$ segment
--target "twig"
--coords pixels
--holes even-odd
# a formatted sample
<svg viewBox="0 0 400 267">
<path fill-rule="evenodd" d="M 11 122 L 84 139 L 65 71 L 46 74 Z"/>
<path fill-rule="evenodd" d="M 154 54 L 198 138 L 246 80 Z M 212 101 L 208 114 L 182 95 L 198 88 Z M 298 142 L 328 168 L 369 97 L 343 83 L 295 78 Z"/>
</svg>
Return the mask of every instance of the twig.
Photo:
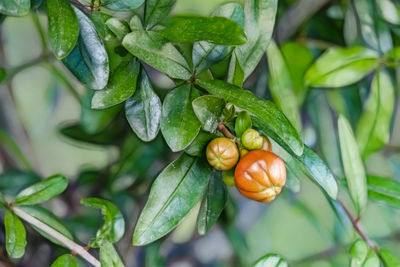
<svg viewBox="0 0 400 267">
<path fill-rule="evenodd" d="M 50 60 L 51 58 L 52 60 L 52 54 L 48 53 L 40 56 L 22 64 L 11 69 L 7 74 L 6 80 L 3 82 L 5 83 L 9 82 L 15 75 L 24 70 L 31 67 L 36 65 Z"/>
<path fill-rule="evenodd" d="M 24 211 L 15 206 L 11 208 L 16 215 L 37 228 L 48 234 L 63 244 L 70 249 L 72 253 L 80 255 L 81 257 L 94 266 L 101 267 L 101 265 L 99 261 L 81 246 L 76 243 L 55 230 Z"/>
<path fill-rule="evenodd" d="M 224 124 L 219 124 L 217 128 L 217 130 L 221 132 L 224 136 L 230 139 L 236 139 L 236 137 L 228 130 Z"/>
</svg>

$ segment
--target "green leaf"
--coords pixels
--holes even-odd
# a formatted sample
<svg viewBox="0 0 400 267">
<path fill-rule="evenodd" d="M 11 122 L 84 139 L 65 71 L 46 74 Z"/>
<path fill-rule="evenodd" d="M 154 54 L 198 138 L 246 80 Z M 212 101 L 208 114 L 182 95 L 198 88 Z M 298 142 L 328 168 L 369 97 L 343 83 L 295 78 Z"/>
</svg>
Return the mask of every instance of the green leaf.
<svg viewBox="0 0 400 267">
<path fill-rule="evenodd" d="M 379 65 L 379 54 L 372 50 L 362 47 L 351 47 L 349 48 L 331 48 L 322 54 L 307 71 L 305 75 L 305 81 L 308 86 L 315 87 L 341 87 L 352 84 L 360 80 Z"/>
<path fill-rule="evenodd" d="M 126 101 L 125 108 L 125 114 L 128 122 L 132 129 L 139 138 L 144 141 L 148 142 L 154 139 L 157 135 L 159 131 L 160 126 L 161 114 L 161 102 L 158 96 L 154 91 L 152 85 L 148 76 L 144 68 L 141 68 L 141 78 L 138 85 L 139 87 L 135 94 Z"/>
<path fill-rule="evenodd" d="M 395 4 L 390 0 L 378 0 L 376 5 L 378 10 L 378 12 L 383 19 L 388 22 L 395 25 L 399 25 L 400 23 L 400 15 L 399 10 Z"/>
<path fill-rule="evenodd" d="M 19 208 L 40 221 L 45 224 L 49 226 L 63 235 L 73 241 L 73 237 L 69 230 L 68 230 L 58 218 L 49 211 L 39 206 L 21 206 Z M 37 231 L 44 237 L 54 243 L 61 246 L 65 245 L 59 241 L 40 229 L 32 225 L 33 228 Z"/>
<path fill-rule="evenodd" d="M 71 52 L 75 45 L 78 39 L 79 34 L 79 30 L 78 19 L 76 14 L 70 4 L 67 0 L 47 0 L 48 24 L 48 28 L 49 32 L 50 42 L 53 48 L 55 56 L 60 60 L 66 57 Z"/>
<path fill-rule="evenodd" d="M 208 183 L 208 186 L 205 193 L 202 201 L 197 219 L 197 228 L 200 235 L 206 234 L 214 225 L 217 221 L 220 215 L 226 204 L 227 198 L 227 190 L 225 185 L 222 181 L 221 174 L 222 173 L 214 171 L 213 174 Z"/>
<path fill-rule="evenodd" d="M 362 114 L 356 129 L 356 138 L 362 155 L 365 157 L 383 147 L 389 140 L 391 120 L 393 114 L 395 97 L 393 84 L 388 73 L 383 70 L 376 71 L 376 73 L 371 86 L 371 91 L 366 103 Z"/>
<path fill-rule="evenodd" d="M 91 107 L 94 109 L 102 109 L 114 106 L 121 103 L 130 97 L 135 93 L 136 89 L 136 85 L 138 76 L 139 76 L 140 66 L 139 62 L 135 59 L 127 62 L 122 62 L 115 70 L 111 72 L 110 78 L 106 87 L 106 88 L 100 91 L 96 91 L 93 96 L 91 103 Z"/>
<path fill-rule="evenodd" d="M 101 266 L 114 267 L 125 267 L 125 266 L 122 261 L 114 247 L 112 243 L 111 243 L 107 241 L 105 242 L 100 247 L 100 258 Z"/>
<path fill-rule="evenodd" d="M 137 8 L 143 4 L 144 0 L 115 0 L 117 1 L 112 1 L 111 3 L 104 6 L 105 7 L 112 10 L 117 11 L 127 11 L 132 10 Z"/>
<path fill-rule="evenodd" d="M 0 67 L 0 83 L 6 78 L 7 74 L 4 68 Z"/>
<path fill-rule="evenodd" d="M 114 243 L 119 241 L 122 237 L 125 231 L 125 222 L 122 214 L 119 210 L 114 204 L 109 201 L 98 198 L 90 197 L 92 198 L 87 198 L 81 199 L 81 204 L 82 204 L 88 207 L 101 209 L 101 212 L 104 216 L 104 223 L 98 230 L 94 239 L 89 242 L 92 247 L 100 247 L 107 241 Z"/>
<path fill-rule="evenodd" d="M 146 3 L 146 10 L 145 19 L 146 29 L 150 29 L 157 24 L 167 17 L 170 12 L 176 1 L 177 0 L 147 0 Z"/>
<path fill-rule="evenodd" d="M 391 193 L 396 194 L 400 197 L 400 182 L 397 181 L 390 178 L 381 177 L 373 175 L 367 175 L 367 180 L 368 186 L 369 188 L 373 188 L 377 190 L 384 191 Z"/>
<path fill-rule="evenodd" d="M 239 112 L 235 121 L 235 130 L 236 136 L 240 138 L 247 129 L 251 128 L 252 124 L 251 118 L 248 112 L 246 111 L 243 111 Z"/>
<path fill-rule="evenodd" d="M 14 138 L 8 133 L 6 131 L 0 130 L 0 144 L 5 152 L 14 160 L 17 162 L 20 162 L 23 167 L 28 170 L 32 170 L 32 167 L 30 163 L 23 152 L 18 145 L 14 140 Z"/>
<path fill-rule="evenodd" d="M 289 266 L 287 262 L 280 256 L 276 254 L 272 253 L 269 253 L 260 258 L 253 266 L 254 267 L 285 267 Z"/>
<path fill-rule="evenodd" d="M 349 191 L 353 201 L 356 211 L 359 216 L 362 211 L 366 206 L 368 200 L 367 193 L 367 186 L 365 170 L 362 161 L 358 146 L 355 139 L 353 132 L 349 123 L 346 118 L 341 115 L 338 120 L 338 130 L 340 145 L 342 160 L 344 171 L 348 185 Z"/>
<path fill-rule="evenodd" d="M 352 257 L 351 260 L 351 267 L 378 267 L 380 266 L 380 262 L 378 257 L 374 251 L 369 247 L 365 241 L 361 240 L 356 240 L 353 244 L 350 249 L 350 253 Z"/>
<path fill-rule="evenodd" d="M 146 245 L 160 238 L 170 232 L 189 212 L 201 198 L 206 187 L 212 171 L 209 165 L 200 158 L 194 158 L 182 153 L 180 157 L 165 168 L 152 185 L 149 197 L 137 223 L 133 237 L 133 245 Z"/>
<path fill-rule="evenodd" d="M 97 90 L 102 89 L 107 85 L 109 74 L 109 59 L 102 40 L 91 20 L 81 11 L 77 8 L 73 7 L 78 19 L 80 32 L 79 33 L 78 43 L 68 56 L 62 60 L 64 64 L 78 80 L 88 87 Z"/>
<path fill-rule="evenodd" d="M 36 183 L 24 189 L 16 196 L 15 203 L 19 205 L 32 205 L 45 202 L 51 199 L 60 194 L 67 188 L 68 184 L 68 180 L 64 176 L 60 175 L 54 175 L 46 179 Z"/>
<path fill-rule="evenodd" d="M 161 131 L 168 145 L 174 152 L 183 150 L 189 145 L 197 135 L 201 127 L 201 123 L 197 118 L 193 110 L 192 103 L 193 99 L 199 96 L 199 92 L 189 84 L 185 84 L 174 89 L 165 97 L 162 109 L 161 122 Z"/>
<path fill-rule="evenodd" d="M 218 125 L 223 119 L 223 111 L 225 107 L 226 103 L 225 103 L 224 99 L 210 95 L 201 96 L 196 98 L 192 103 L 193 108 L 194 112 L 201 123 L 203 130 L 209 132 L 215 133 Z"/>
<path fill-rule="evenodd" d="M 5 2 L 4 0 L 0 6 L 0 13 L 5 15 L 12 16 L 23 16 L 27 14 L 28 14 L 29 10 L 30 10 L 31 2 L 30 0 L 6 0 Z"/>
<path fill-rule="evenodd" d="M 24 188 L 32 184 L 41 180 L 40 177 L 35 174 L 31 172 L 26 172 L 14 170 L 10 170 L 0 174 L 0 190 L 3 194 L 8 195 L 15 195 Z"/>
<path fill-rule="evenodd" d="M 4 197 L 2 193 L 0 191 L 0 209 L 5 209 L 6 207 L 6 202 Z"/>
<path fill-rule="evenodd" d="M 213 139 L 219 136 L 215 135 L 217 134 L 213 134 L 208 132 L 200 131 L 199 133 L 190 145 L 185 149 L 185 153 L 186 153 L 192 156 L 201 156 L 203 152 L 206 145 Z"/>
<path fill-rule="evenodd" d="M 136 15 L 134 15 L 131 19 L 129 23 L 129 24 L 131 31 L 138 30 L 143 30 L 143 27 L 141 19 Z M 150 1 L 146 1 L 147 4 Z"/>
<path fill-rule="evenodd" d="M 231 60 L 229 65 L 227 81 L 232 84 L 239 87 L 243 87 L 242 86 L 246 77 L 242 66 L 241 66 L 235 51 L 232 53 Z"/>
<path fill-rule="evenodd" d="M 115 18 L 109 18 L 105 23 L 108 28 L 117 38 L 118 40 L 122 40 L 130 31 L 129 25 L 126 21 Z"/>
<path fill-rule="evenodd" d="M 188 80 L 191 76 L 188 65 L 185 59 L 173 45 L 165 40 L 158 32 L 136 30 L 126 35 L 122 42 L 123 46 L 131 53 L 151 66 L 173 78 L 185 80 Z"/>
<path fill-rule="evenodd" d="M 59 257 L 52 263 L 50 267 L 78 267 L 78 262 L 77 262 L 75 257 L 74 257 L 70 254 L 64 254 Z"/>
<path fill-rule="evenodd" d="M 368 189 L 368 196 L 369 198 L 378 202 L 380 202 L 393 207 L 396 208 L 400 208 L 400 196 L 396 195 L 389 194 L 386 192 L 376 191 L 376 188 L 370 188 L 372 189 Z"/>
<path fill-rule="evenodd" d="M 388 267 L 399 267 L 400 265 L 400 259 L 393 254 L 393 253 L 386 249 L 381 249 L 380 248 L 379 253 L 383 261 L 386 265 Z"/>
<path fill-rule="evenodd" d="M 196 83 L 211 94 L 222 98 L 226 101 L 250 112 L 253 116 L 253 123 L 260 129 L 261 127 L 265 134 L 273 139 L 287 150 L 297 155 L 301 155 L 303 152 L 303 144 L 298 133 L 281 111 L 271 102 L 258 97 L 247 91 L 235 86 L 219 80 L 212 80 L 208 81 L 202 80 L 196 80 Z"/>
<path fill-rule="evenodd" d="M 15 214 L 8 210 L 5 213 L 4 220 L 6 240 L 6 250 L 9 256 L 13 258 L 20 258 L 24 255 L 27 242 L 26 239 L 26 233 L 25 228 L 21 221 Z"/>
<path fill-rule="evenodd" d="M 267 55 L 270 77 L 269 81 L 269 85 L 270 91 L 274 101 L 286 116 L 299 132 L 301 129 L 301 119 L 298 105 L 296 96 L 293 87 L 289 71 L 285 61 L 281 54 L 279 49 L 273 40 L 272 40 L 267 49 Z"/>
</svg>

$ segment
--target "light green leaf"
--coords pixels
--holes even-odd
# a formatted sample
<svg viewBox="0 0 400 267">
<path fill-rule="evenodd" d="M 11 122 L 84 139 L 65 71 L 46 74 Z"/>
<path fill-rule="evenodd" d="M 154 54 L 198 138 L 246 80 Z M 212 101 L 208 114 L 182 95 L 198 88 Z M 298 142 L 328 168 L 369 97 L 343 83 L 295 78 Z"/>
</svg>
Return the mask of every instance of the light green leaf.
<svg viewBox="0 0 400 267">
<path fill-rule="evenodd" d="M 307 71 L 305 75 L 305 81 L 306 85 L 314 87 L 341 87 L 352 84 L 360 80 L 379 65 L 379 54 L 376 52 L 363 47 L 351 47 L 349 48 L 331 48 L 322 54 Z"/>
<path fill-rule="evenodd" d="M 129 24 L 131 31 L 138 30 L 143 30 L 143 25 L 141 19 L 136 15 L 134 15 L 131 19 L 129 23 Z M 146 5 L 148 2 L 150 1 L 146 1 Z"/>
<path fill-rule="evenodd" d="M 376 9 L 375 5 L 374 0 L 354 0 L 353 5 L 355 9 L 357 19 L 358 19 L 357 25 L 359 25 L 359 30 L 362 38 L 365 43 L 369 46 L 375 49 L 380 49 L 379 36 L 378 38 L 377 20 L 375 16 Z"/>
<path fill-rule="evenodd" d="M 396 194 L 400 197 L 400 182 L 390 178 L 383 177 L 372 175 L 367 175 L 367 179 L 368 187 L 374 188 L 377 190 L 386 191 L 391 193 Z"/>
<path fill-rule="evenodd" d="M 117 1 L 112 1 L 112 2 L 104 6 L 105 7 L 112 10 L 117 11 L 127 11 L 135 9 L 139 7 L 143 4 L 144 0 L 115 0 Z"/>
<path fill-rule="evenodd" d="M 52 263 L 50 267 L 78 267 L 78 264 L 75 257 L 74 257 L 70 254 L 64 254 L 59 257 Z"/>
<path fill-rule="evenodd" d="M 377 8 L 380 16 L 386 21 L 392 24 L 399 25 L 400 23 L 400 17 L 399 10 L 395 4 L 390 0 L 377 0 L 376 3 Z"/>
<path fill-rule="evenodd" d="M 245 79 L 245 74 L 242 66 L 241 66 L 235 51 L 235 49 L 232 54 L 229 66 L 228 73 L 227 82 L 239 87 L 242 87 L 243 84 Z"/>
<path fill-rule="evenodd" d="M 191 76 L 188 65 L 185 59 L 173 45 L 165 40 L 158 32 L 136 30 L 126 35 L 122 42 L 123 46 L 131 53 L 151 66 L 173 78 L 185 80 L 188 80 Z"/>
<path fill-rule="evenodd" d="M 112 243 L 107 241 L 100 246 L 100 258 L 101 266 L 114 267 L 125 267 L 125 266 L 122 261 L 114 247 Z"/>
<path fill-rule="evenodd" d="M 24 255 L 27 242 L 26 239 L 26 233 L 25 228 L 21 221 L 15 214 L 8 210 L 5 213 L 4 220 L 6 240 L 6 250 L 9 256 L 13 258 L 20 258 Z"/>
<path fill-rule="evenodd" d="M 122 62 L 115 70 L 111 72 L 110 78 L 107 85 L 103 90 L 95 92 L 92 98 L 91 105 L 92 109 L 102 109 L 117 105 L 121 103 L 133 95 L 136 90 L 136 86 L 138 75 L 139 77 L 140 66 L 139 62 L 135 59 L 127 62 Z"/>
<path fill-rule="evenodd" d="M 249 113 L 246 111 L 243 111 L 239 112 L 235 121 L 235 130 L 236 136 L 240 138 L 247 129 L 251 128 L 252 124 L 251 118 Z"/>
<path fill-rule="evenodd" d="M 60 175 L 54 175 L 46 179 L 36 183 L 24 189 L 16 196 L 15 203 L 19 205 L 32 205 L 42 203 L 60 194 L 67 188 L 68 184 L 68 180 L 64 176 Z"/>
<path fill-rule="evenodd" d="M 87 198 L 81 199 L 81 204 L 82 204 L 88 207 L 100 209 L 102 214 L 104 215 L 104 223 L 98 230 L 94 239 L 89 242 L 92 247 L 101 247 L 105 242 L 109 242 L 114 243 L 119 241 L 122 237 L 125 231 L 125 222 L 122 214 L 116 206 L 112 202 L 98 198 L 90 197 L 92 198 Z"/>
<path fill-rule="evenodd" d="M 356 210 L 358 215 L 363 211 L 367 204 L 368 199 L 367 194 L 367 186 L 365 170 L 362 161 L 358 146 L 355 139 L 353 132 L 349 123 L 346 118 L 341 115 L 338 120 L 338 130 L 340 145 L 342 160 L 344 171 L 348 185 L 349 191 L 353 201 Z"/>
<path fill-rule="evenodd" d="M 365 241 L 361 240 L 356 240 L 353 244 L 350 249 L 350 253 L 352 257 L 351 260 L 351 267 L 378 267 L 380 266 L 380 262 L 378 257 L 374 251 L 369 247 Z"/>
<path fill-rule="evenodd" d="M 79 34 L 79 30 L 78 19 L 76 14 L 70 4 L 67 0 L 47 0 L 48 26 L 50 41 L 54 51 L 55 56 L 60 60 L 66 57 L 71 52 L 75 45 L 78 39 Z"/>
<path fill-rule="evenodd" d="M 154 26 L 160 22 L 166 17 L 167 17 L 170 12 L 176 1 L 177 0 L 147 0 L 146 3 L 146 10 L 145 19 L 146 29 L 150 29 Z"/>
<path fill-rule="evenodd" d="M 210 95 L 204 95 L 206 96 L 201 96 L 193 100 L 192 104 L 194 112 L 201 123 L 203 130 L 210 132 L 215 133 L 218 125 L 222 121 L 223 115 L 223 110 L 226 104 L 224 99 Z"/>
<path fill-rule="evenodd" d="M 146 245 L 160 238 L 170 232 L 189 212 L 201 198 L 204 191 L 207 186 L 212 171 L 210 166 L 200 158 L 194 158 L 182 153 L 180 157 L 165 168 L 152 185 L 149 197 L 137 223 L 133 237 L 133 245 Z"/>
<path fill-rule="evenodd" d="M 366 103 L 362 114 L 357 126 L 356 133 L 356 138 L 362 155 L 365 157 L 383 147 L 389 140 L 391 120 L 393 114 L 395 98 L 393 84 L 388 73 L 383 70 L 376 71 L 376 73 L 371 85 L 371 91 Z"/>
<path fill-rule="evenodd" d="M 287 267 L 289 266 L 287 262 L 280 256 L 276 254 L 272 253 L 269 253 L 260 258 L 253 266 L 254 267 Z"/>
<path fill-rule="evenodd" d="M 386 265 L 388 267 L 399 267 L 400 265 L 400 259 L 393 254 L 393 253 L 386 249 L 381 249 L 380 248 L 379 253 L 383 261 Z"/>
<path fill-rule="evenodd" d="M 199 92 L 189 84 L 185 84 L 174 89 L 168 93 L 164 100 L 161 119 L 161 131 L 167 143 L 173 152 L 184 150 L 189 145 L 197 135 L 201 127 L 201 123 L 197 118 L 193 110 L 192 103 L 193 99 L 199 96 Z"/>
<path fill-rule="evenodd" d="M 109 18 L 105 23 L 108 28 L 117 38 L 118 40 L 122 40 L 130 31 L 129 25 L 126 21 L 115 18 Z"/>
<path fill-rule="evenodd" d="M 141 78 L 138 85 L 138 89 L 135 94 L 126 101 L 125 108 L 125 114 L 128 122 L 132 129 L 139 138 L 144 141 L 148 142 L 154 139 L 157 135 L 159 131 L 160 126 L 161 114 L 161 102 L 158 96 L 154 91 L 151 83 L 147 74 L 146 73 L 144 68 L 141 68 Z"/>
<path fill-rule="evenodd" d="M 0 13 L 5 15 L 12 16 L 22 16 L 27 15 L 29 11 L 31 6 L 31 1 L 29 0 L 4 0 L 0 5 Z"/>
</svg>

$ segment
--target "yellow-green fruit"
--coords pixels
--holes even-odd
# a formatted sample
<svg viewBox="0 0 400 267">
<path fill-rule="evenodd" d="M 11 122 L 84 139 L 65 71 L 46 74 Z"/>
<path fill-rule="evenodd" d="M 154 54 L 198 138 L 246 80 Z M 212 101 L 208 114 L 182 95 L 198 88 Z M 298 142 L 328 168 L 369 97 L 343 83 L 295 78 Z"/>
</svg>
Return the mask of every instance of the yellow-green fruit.
<svg viewBox="0 0 400 267">
<path fill-rule="evenodd" d="M 219 137 L 221 138 L 216 138 L 211 141 L 207 146 L 206 151 L 206 156 L 209 163 L 213 167 L 218 170 L 229 170 L 235 167 L 236 163 L 238 162 L 239 156 L 239 152 L 236 144 L 229 139 L 224 137 Z"/>
<path fill-rule="evenodd" d="M 241 148 L 240 151 L 240 156 L 241 158 L 249 152 L 247 149 Z"/>
<path fill-rule="evenodd" d="M 243 134 L 241 140 L 242 145 L 247 149 L 252 150 L 254 150 L 261 149 L 263 145 L 263 139 L 257 131 L 253 129 L 247 129 Z"/>
<path fill-rule="evenodd" d="M 222 178 L 224 183 L 228 186 L 234 186 L 236 185 L 235 181 L 234 172 L 233 170 L 228 170 L 230 171 L 223 171 L 222 174 Z"/>
</svg>

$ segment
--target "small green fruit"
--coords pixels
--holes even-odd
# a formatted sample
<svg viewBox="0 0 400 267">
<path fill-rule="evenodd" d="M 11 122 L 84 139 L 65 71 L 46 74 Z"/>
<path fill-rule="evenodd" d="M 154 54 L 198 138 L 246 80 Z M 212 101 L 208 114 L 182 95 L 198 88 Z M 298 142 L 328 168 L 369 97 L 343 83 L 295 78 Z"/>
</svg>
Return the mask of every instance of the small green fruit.
<svg viewBox="0 0 400 267">
<path fill-rule="evenodd" d="M 228 171 L 223 171 L 222 174 L 222 178 L 224 183 L 228 186 L 232 186 L 232 187 L 236 185 L 235 180 L 234 174 L 234 170 L 233 169 Z"/>
<path fill-rule="evenodd" d="M 263 139 L 257 131 L 253 129 L 247 129 L 243 134 L 241 140 L 242 144 L 246 149 L 253 150 L 257 150 L 262 148 L 263 144 Z"/>
</svg>

